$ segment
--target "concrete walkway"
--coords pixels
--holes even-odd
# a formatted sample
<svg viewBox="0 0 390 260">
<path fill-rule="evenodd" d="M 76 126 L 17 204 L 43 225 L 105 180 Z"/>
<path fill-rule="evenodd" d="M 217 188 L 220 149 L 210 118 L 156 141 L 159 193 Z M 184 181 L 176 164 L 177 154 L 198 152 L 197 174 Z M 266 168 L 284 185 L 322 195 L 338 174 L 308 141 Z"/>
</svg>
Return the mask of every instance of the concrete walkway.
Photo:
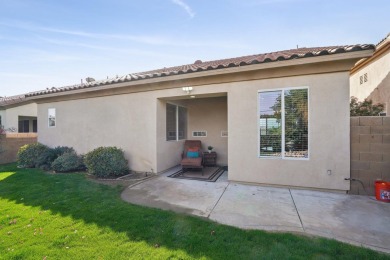
<svg viewBox="0 0 390 260">
<path fill-rule="evenodd" d="M 390 204 L 377 201 L 371 197 L 350 195 L 336 193 L 268 187 L 231 183 L 227 181 L 227 173 L 225 173 L 214 183 L 191 180 L 175 179 L 166 177 L 172 172 L 168 172 L 156 177 L 129 187 L 122 192 L 122 198 L 130 203 L 164 209 L 205 217 L 220 223 L 247 229 L 257 229 L 273 231 L 282 231 L 303 233 L 331 238 L 352 244 L 371 248 L 380 251 L 390 253 Z"/>
</svg>

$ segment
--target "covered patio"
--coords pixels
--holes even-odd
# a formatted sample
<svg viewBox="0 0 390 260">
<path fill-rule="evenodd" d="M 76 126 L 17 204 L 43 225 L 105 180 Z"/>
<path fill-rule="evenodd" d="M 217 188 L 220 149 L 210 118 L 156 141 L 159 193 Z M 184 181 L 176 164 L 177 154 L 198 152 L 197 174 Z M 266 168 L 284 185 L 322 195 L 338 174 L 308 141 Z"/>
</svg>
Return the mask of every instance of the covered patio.
<svg viewBox="0 0 390 260">
<path fill-rule="evenodd" d="M 191 95 L 183 96 L 158 98 L 157 123 L 158 132 L 157 141 L 157 168 L 159 173 L 180 164 L 185 142 L 187 140 L 199 140 L 201 143 L 201 151 L 205 153 L 205 157 L 209 156 L 207 151 L 209 146 L 213 146 L 213 151 L 214 161 L 208 161 L 204 158 L 203 167 L 220 166 L 227 166 L 228 162 L 228 122 L 227 99 L 227 93 L 215 93 L 211 94 Z M 199 175 L 202 175 L 202 170 L 199 168 Z"/>
</svg>

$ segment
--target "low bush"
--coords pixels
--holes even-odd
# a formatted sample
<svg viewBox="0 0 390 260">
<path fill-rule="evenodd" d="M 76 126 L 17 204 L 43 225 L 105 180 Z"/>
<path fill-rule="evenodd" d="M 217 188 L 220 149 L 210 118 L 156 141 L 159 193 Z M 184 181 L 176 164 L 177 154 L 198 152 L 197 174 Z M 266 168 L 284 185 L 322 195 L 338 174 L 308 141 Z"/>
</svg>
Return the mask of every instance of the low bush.
<svg viewBox="0 0 390 260">
<path fill-rule="evenodd" d="M 44 170 L 49 170 L 51 167 L 51 165 L 57 158 L 65 153 L 75 153 L 74 149 L 70 147 L 62 146 L 58 146 L 58 147 L 46 149 L 37 159 L 37 161 L 35 167 L 40 168 Z"/>
<path fill-rule="evenodd" d="M 129 171 L 128 165 L 128 161 L 124 157 L 123 150 L 116 147 L 99 147 L 85 155 L 85 164 L 89 173 L 93 174 L 100 177 L 115 176 L 126 175 Z"/>
<path fill-rule="evenodd" d="M 59 156 L 64 154 L 65 153 L 76 153 L 74 149 L 72 147 L 62 146 L 58 146 L 53 149 L 55 153 Z"/>
<path fill-rule="evenodd" d="M 42 144 L 38 143 L 33 143 L 35 144 L 28 144 L 21 147 L 18 152 L 18 165 L 24 167 L 29 168 L 33 168 L 37 165 L 38 159 L 43 153 L 49 149 L 48 147 Z"/>
<path fill-rule="evenodd" d="M 65 152 L 57 158 L 55 159 L 51 165 L 51 167 L 54 171 L 59 172 L 68 172 L 72 171 L 83 170 L 85 169 L 85 165 L 84 165 L 82 156 L 77 155 L 75 152 Z"/>
</svg>

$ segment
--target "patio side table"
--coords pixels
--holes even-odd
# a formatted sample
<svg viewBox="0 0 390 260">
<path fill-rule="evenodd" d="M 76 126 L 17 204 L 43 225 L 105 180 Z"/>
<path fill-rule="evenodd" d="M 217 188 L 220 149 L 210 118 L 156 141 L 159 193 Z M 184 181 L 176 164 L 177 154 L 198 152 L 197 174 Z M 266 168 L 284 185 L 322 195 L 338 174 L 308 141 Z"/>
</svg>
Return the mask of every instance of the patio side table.
<svg viewBox="0 0 390 260">
<path fill-rule="evenodd" d="M 204 166 L 216 166 L 217 153 L 216 152 L 212 152 L 210 153 L 206 151 L 206 152 L 203 153 L 203 162 Z"/>
</svg>

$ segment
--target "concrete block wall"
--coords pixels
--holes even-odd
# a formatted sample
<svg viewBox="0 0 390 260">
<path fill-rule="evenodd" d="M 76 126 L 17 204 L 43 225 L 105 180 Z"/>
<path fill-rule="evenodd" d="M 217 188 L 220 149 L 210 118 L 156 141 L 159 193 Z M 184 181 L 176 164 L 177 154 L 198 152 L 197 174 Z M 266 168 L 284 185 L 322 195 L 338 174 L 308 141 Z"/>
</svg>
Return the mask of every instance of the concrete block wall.
<svg viewBox="0 0 390 260">
<path fill-rule="evenodd" d="M 2 164 L 14 162 L 17 160 L 17 153 L 20 147 L 26 144 L 36 143 L 37 139 L 36 135 L 34 136 L 27 136 L 19 137 L 15 136 L 11 137 L 5 136 L 1 136 L 0 143 L 0 164 Z"/>
<path fill-rule="evenodd" d="M 351 125 L 351 132 L 350 136 L 351 140 L 351 178 L 360 180 L 364 185 L 369 196 L 375 195 L 375 180 L 380 179 L 390 182 L 390 117 L 370 117 L 351 117 L 350 121 Z M 355 181 L 351 181 L 351 189 L 349 193 L 352 194 L 367 195 L 364 190 L 361 183 Z"/>
</svg>

